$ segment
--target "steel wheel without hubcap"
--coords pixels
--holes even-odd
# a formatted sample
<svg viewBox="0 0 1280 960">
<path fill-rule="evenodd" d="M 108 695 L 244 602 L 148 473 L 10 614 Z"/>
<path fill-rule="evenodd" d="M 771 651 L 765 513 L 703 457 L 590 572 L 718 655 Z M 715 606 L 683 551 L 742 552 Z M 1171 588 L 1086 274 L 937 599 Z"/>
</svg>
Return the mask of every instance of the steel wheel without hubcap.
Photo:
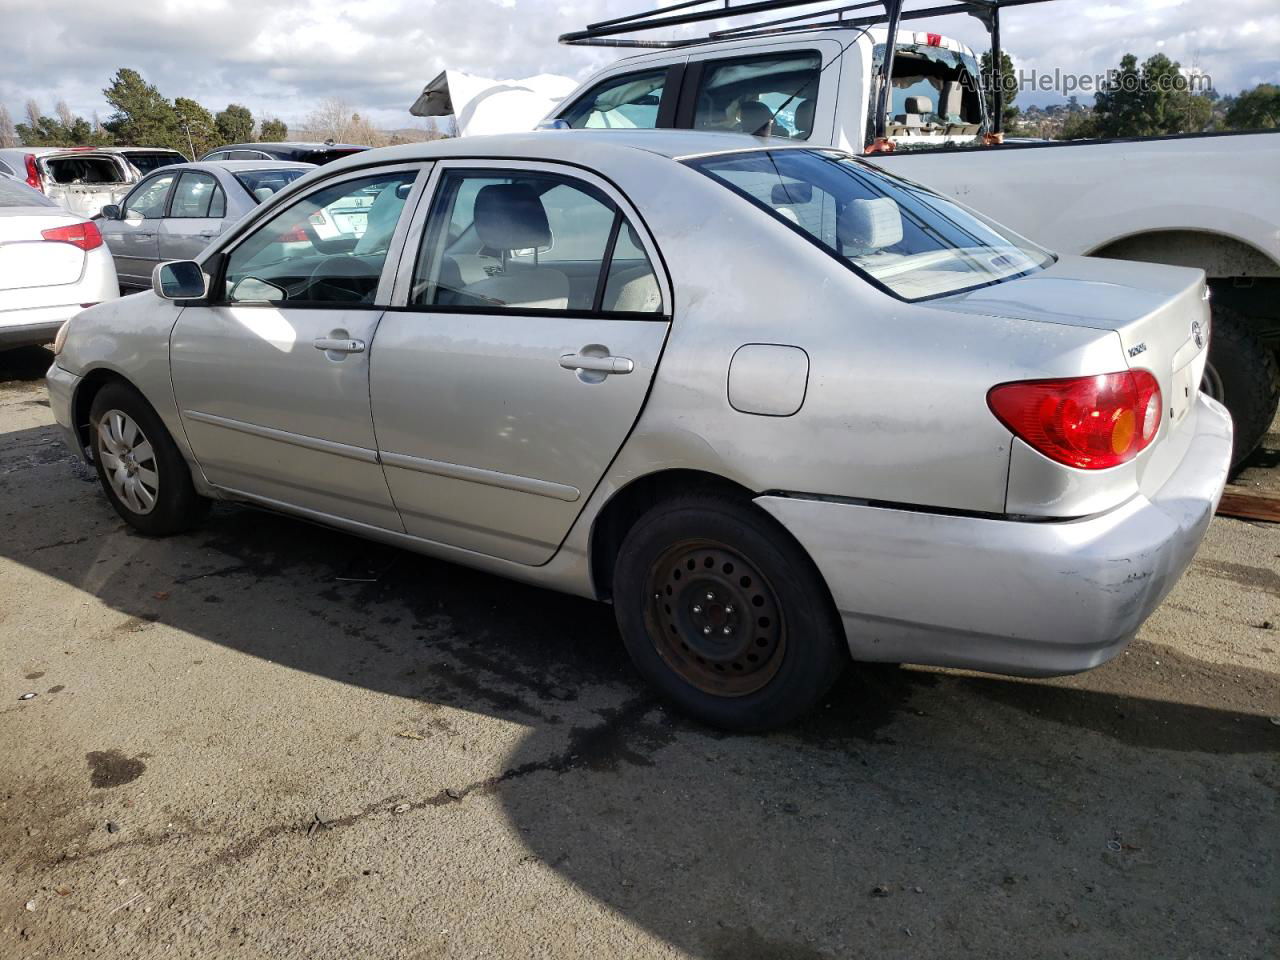
<svg viewBox="0 0 1280 960">
<path fill-rule="evenodd" d="M 155 453 L 150 442 L 136 422 L 127 414 L 117 409 L 111 409 L 102 416 L 98 424 L 99 452 L 107 481 L 116 497 L 130 510 L 141 515 L 149 514 L 156 506 L 159 493 L 159 476 Z"/>
<path fill-rule="evenodd" d="M 731 549 L 710 541 L 685 541 L 666 550 L 651 567 L 648 584 L 649 601 L 647 615 L 649 634 L 665 663 L 690 684 L 702 691 L 724 697 L 744 696 L 762 689 L 777 673 L 785 655 L 786 631 L 772 586 L 753 564 Z"/>
</svg>

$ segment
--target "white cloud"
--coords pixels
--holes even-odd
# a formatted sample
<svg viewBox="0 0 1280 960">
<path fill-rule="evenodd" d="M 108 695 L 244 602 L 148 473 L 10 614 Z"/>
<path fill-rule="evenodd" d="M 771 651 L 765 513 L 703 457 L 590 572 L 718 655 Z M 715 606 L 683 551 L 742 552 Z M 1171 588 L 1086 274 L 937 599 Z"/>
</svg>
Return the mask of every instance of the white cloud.
<svg viewBox="0 0 1280 960">
<path fill-rule="evenodd" d="M 555 43 L 557 35 L 592 21 L 633 11 L 646 0 L 147 0 L 134 4 L 109 4 L 96 0 L 0 0 L 0 99 L 17 117 L 28 97 L 36 97 L 48 112 L 60 98 L 82 115 L 110 112 L 100 93 L 118 66 L 134 66 L 167 96 L 192 96 L 216 111 L 229 102 L 242 102 L 257 114 L 277 115 L 296 125 L 322 98 L 339 95 L 386 127 L 409 123 L 407 109 L 424 83 L 445 67 L 491 76 L 523 76 L 547 72 L 581 77 L 620 55 L 609 49 L 566 48 Z M 1280 81 L 1280 56 L 1273 38 L 1280 36 L 1280 10 L 1274 0 L 1218 0 L 1210 18 L 1196 0 L 1138 0 L 1092 4 L 1064 0 L 1006 10 L 1002 22 L 1006 48 L 1022 68 L 1095 74 L 1115 65 L 1126 51 L 1144 57 L 1158 50 L 1211 75 L 1220 91 L 1231 92 L 1263 80 Z M 938 21 L 936 29 L 982 49 L 986 33 L 972 17 L 954 16 Z"/>
</svg>

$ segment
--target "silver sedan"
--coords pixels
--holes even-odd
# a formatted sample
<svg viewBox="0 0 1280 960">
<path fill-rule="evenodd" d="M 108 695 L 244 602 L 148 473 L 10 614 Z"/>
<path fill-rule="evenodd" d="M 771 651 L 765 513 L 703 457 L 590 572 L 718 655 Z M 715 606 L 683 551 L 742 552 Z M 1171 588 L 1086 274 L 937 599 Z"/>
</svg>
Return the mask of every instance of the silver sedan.
<svg viewBox="0 0 1280 960">
<path fill-rule="evenodd" d="M 213 240 L 259 204 L 296 179 L 315 169 L 315 165 L 292 162 L 260 161 L 229 161 L 175 164 L 159 168 L 136 185 L 120 203 L 104 206 L 97 223 L 114 259 L 121 286 L 140 288 L 150 287 L 153 268 L 162 261 L 190 259 L 199 255 Z"/>
<path fill-rule="evenodd" d="M 950 200 L 837 151 L 693 132 L 562 131 L 404 145 L 333 163 L 275 196 L 195 259 L 157 268 L 153 292 L 95 308 L 74 319 L 48 377 L 53 410 L 70 446 L 94 462 L 108 500 L 130 525 L 151 536 L 188 530 L 213 499 L 243 501 L 547 587 L 613 602 L 622 637 L 639 671 L 669 699 L 702 721 L 734 730 L 786 724 L 818 702 L 850 660 L 913 662 L 1033 676 L 1087 670 L 1120 652 L 1188 566 L 1223 490 L 1231 449 L 1230 417 L 1199 391 L 1210 317 L 1199 270 L 1056 256 Z"/>
</svg>

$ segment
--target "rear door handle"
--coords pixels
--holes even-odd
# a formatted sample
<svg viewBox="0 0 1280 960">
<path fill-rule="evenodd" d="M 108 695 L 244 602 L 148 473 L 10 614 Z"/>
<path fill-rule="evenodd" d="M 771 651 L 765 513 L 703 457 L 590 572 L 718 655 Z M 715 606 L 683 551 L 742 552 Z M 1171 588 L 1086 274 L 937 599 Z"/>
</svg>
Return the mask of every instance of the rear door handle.
<svg viewBox="0 0 1280 960">
<path fill-rule="evenodd" d="M 634 369 L 634 363 L 630 358 L 610 356 L 598 357 L 580 354 L 567 354 L 560 357 L 559 362 L 560 366 L 568 370 L 583 371 L 617 375 L 630 374 Z"/>
<path fill-rule="evenodd" d="M 366 345 L 363 340 L 320 337 L 313 340 L 313 344 L 316 349 L 327 352 L 344 354 L 361 353 L 365 351 Z"/>
</svg>

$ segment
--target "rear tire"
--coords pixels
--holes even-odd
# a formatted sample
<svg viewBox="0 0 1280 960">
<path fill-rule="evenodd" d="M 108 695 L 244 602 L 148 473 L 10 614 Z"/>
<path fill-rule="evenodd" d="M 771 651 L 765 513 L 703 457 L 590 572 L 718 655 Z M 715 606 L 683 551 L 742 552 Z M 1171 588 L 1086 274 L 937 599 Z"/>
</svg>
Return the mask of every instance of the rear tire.
<svg viewBox="0 0 1280 960">
<path fill-rule="evenodd" d="M 1229 409 L 1234 423 L 1232 467 L 1237 468 L 1256 448 L 1274 420 L 1280 400 L 1280 377 L 1275 356 L 1251 330 L 1247 318 L 1229 307 L 1213 306 L 1212 311 L 1212 326 L 1209 356 L 1202 389 Z"/>
<path fill-rule="evenodd" d="M 787 531 L 761 511 L 720 494 L 695 494 L 673 499 L 651 508 L 626 535 L 614 568 L 613 599 L 619 628 L 634 664 L 647 681 L 682 711 L 711 726 L 734 731 L 761 731 L 781 727 L 812 709 L 830 689 L 850 661 L 842 625 L 820 573 Z"/>
<path fill-rule="evenodd" d="M 187 463 L 157 414 L 137 391 L 123 382 L 106 384 L 94 397 L 90 411 L 90 443 L 97 474 L 109 501 L 120 516 L 138 531 L 151 536 L 165 536 L 186 531 L 200 521 L 208 510 L 209 501 L 195 493 Z"/>
</svg>

